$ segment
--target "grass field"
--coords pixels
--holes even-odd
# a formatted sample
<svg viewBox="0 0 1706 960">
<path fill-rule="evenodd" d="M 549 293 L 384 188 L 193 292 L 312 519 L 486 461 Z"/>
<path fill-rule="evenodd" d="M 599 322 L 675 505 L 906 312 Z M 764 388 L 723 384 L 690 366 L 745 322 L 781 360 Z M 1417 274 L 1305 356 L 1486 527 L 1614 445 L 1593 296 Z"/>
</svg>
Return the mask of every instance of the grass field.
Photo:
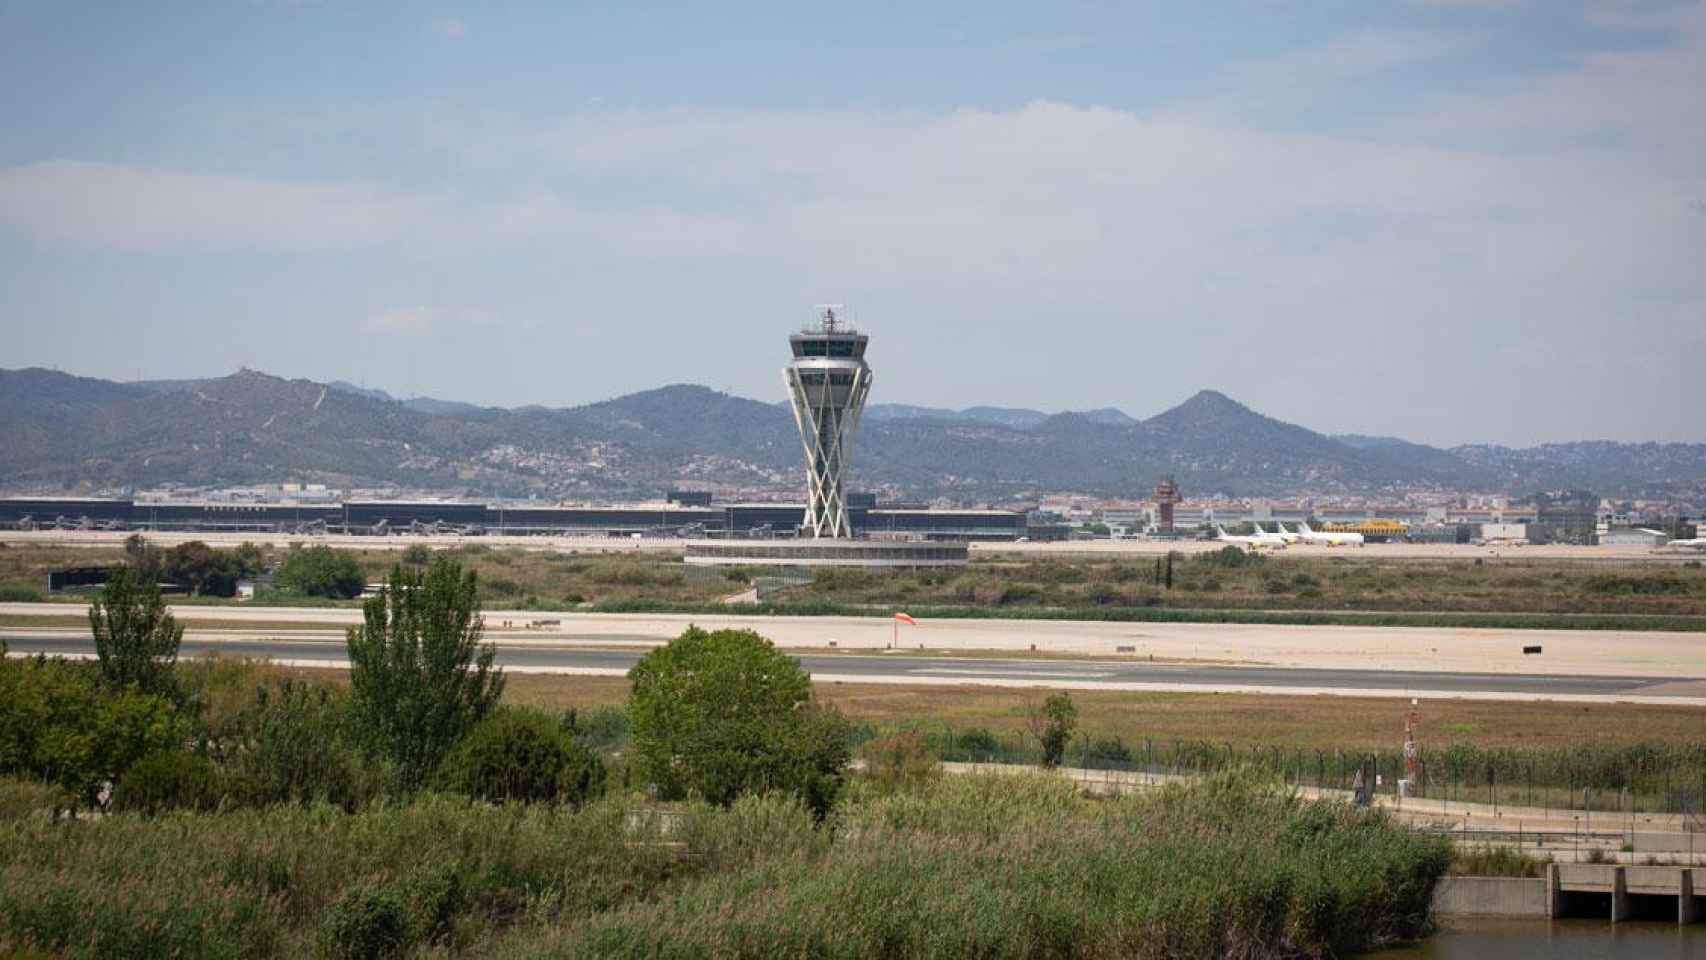
<svg viewBox="0 0 1706 960">
<path fill-rule="evenodd" d="M 1392 749 L 1401 743 L 1406 702 L 1394 699 L 1073 691 L 1081 730 L 1098 737 L 1119 737 L 1127 741 L 1184 739 L 1228 743 L 1242 750 L 1251 746 L 1315 749 Z M 1440 700 L 1421 703 L 1420 739 L 1433 743 L 1468 742 L 1487 749 L 1554 749 L 1581 745 L 1624 746 L 1647 743 L 1690 745 L 1706 739 L 1706 715 L 1697 709 L 1623 704 L 1581 705 Z M 815 694 L 858 721 L 884 727 L 912 725 L 985 728 L 1004 735 L 1024 732 L 1026 690 L 971 686 L 929 687 L 819 682 Z M 630 685 L 624 677 L 518 674 L 507 680 L 506 699 L 512 702 L 551 707 L 617 705 L 625 702 Z"/>
<path fill-rule="evenodd" d="M 1152 558 L 1066 557 L 1026 560 L 994 553 L 958 570 L 820 570 L 808 581 L 764 588 L 765 609 L 791 614 L 844 613 L 900 607 L 932 611 L 938 616 L 974 616 L 1422 625 L 1706 630 L 1706 571 L 1698 562 L 1596 566 L 1549 559 L 1398 560 L 1363 557 L 1254 557 L 1234 551 L 1177 559 L 1168 588 L 1166 566 Z M 480 576 L 483 603 L 491 609 L 646 611 L 715 609 L 768 572 L 690 567 L 666 553 L 602 556 L 559 554 L 467 543 L 447 550 Z M 52 599 L 45 589 L 48 572 L 56 568 L 121 563 L 122 550 L 39 545 L 7 545 L 0 549 L 0 600 Z M 427 549 L 354 551 L 372 582 L 405 557 L 426 555 Z M 266 595 L 266 604 L 290 602 L 290 597 Z"/>
<path fill-rule="evenodd" d="M 1401 744 L 1407 702 L 1388 698 L 1194 693 L 1160 693 L 1081 690 L 1072 693 L 1082 731 L 1098 737 L 1118 737 L 1128 741 L 1186 739 L 1229 744 L 1240 749 L 1260 747 L 1387 750 Z M 1424 743 L 1470 742 L 1488 750 L 1559 749 L 1590 746 L 1623 747 L 1644 744 L 1691 746 L 1706 740 L 1706 714 L 1695 708 L 1626 704 L 1476 701 L 1443 699 L 1419 703 L 1418 739 Z M 881 684 L 818 682 L 814 694 L 858 722 L 884 728 L 912 726 L 988 729 L 998 734 L 1017 735 L 1025 731 L 1027 697 L 1038 698 L 1039 691 L 969 685 L 916 687 Z M 505 702 L 560 710 L 620 706 L 627 701 L 631 684 L 625 677 L 518 673 L 506 675 Z M 348 672 L 337 668 L 274 667 L 272 672 L 323 682 L 345 684 Z"/>
</svg>

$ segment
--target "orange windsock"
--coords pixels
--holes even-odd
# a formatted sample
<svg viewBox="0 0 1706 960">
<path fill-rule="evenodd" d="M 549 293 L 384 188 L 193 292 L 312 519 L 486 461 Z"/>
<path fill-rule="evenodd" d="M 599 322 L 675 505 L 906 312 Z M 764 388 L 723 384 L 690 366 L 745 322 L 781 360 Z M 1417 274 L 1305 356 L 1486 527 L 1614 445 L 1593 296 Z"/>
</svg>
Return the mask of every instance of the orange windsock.
<svg viewBox="0 0 1706 960">
<path fill-rule="evenodd" d="M 905 612 L 896 612 L 894 615 L 894 619 L 911 625 L 916 625 L 916 622 L 914 618 Z"/>
</svg>

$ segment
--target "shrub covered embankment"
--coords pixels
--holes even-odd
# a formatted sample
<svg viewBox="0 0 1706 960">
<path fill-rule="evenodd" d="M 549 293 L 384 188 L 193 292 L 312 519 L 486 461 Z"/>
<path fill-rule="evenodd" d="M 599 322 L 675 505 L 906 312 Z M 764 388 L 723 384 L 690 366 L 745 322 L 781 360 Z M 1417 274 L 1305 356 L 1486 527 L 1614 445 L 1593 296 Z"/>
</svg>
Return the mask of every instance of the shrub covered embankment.
<svg viewBox="0 0 1706 960">
<path fill-rule="evenodd" d="M 1378 812 L 1303 802 L 1232 777 L 1106 802 L 1080 799 L 1066 782 L 1043 776 L 945 777 L 909 791 L 883 793 L 859 782 L 826 824 L 793 799 L 744 796 L 727 809 L 693 805 L 671 825 L 631 813 L 638 800 L 614 798 L 578 810 L 551 805 L 497 807 L 435 796 L 351 814 L 326 806 L 56 821 L 36 816 L 0 826 L 0 949 L 32 946 L 71 956 L 381 956 L 430 946 L 475 956 L 1045 956 L 1326 956 L 1422 933 L 1432 886 L 1451 858 L 1446 843 L 1396 826 Z"/>
<path fill-rule="evenodd" d="M 1227 778 L 1142 798 L 1087 803 L 1059 781 L 1044 778 L 950 777 L 917 792 L 856 801 L 846 809 L 837 841 L 819 856 L 758 858 L 742 869 L 720 871 L 672 891 L 656 902 L 640 903 L 544 938 L 524 933 L 500 952 L 506 956 L 817 956 L 821 957 L 1236 956 L 1327 956 L 1417 936 L 1424 928 L 1433 885 L 1450 860 L 1447 844 L 1395 826 L 1381 814 L 1339 805 L 1309 804 Z"/>
</svg>

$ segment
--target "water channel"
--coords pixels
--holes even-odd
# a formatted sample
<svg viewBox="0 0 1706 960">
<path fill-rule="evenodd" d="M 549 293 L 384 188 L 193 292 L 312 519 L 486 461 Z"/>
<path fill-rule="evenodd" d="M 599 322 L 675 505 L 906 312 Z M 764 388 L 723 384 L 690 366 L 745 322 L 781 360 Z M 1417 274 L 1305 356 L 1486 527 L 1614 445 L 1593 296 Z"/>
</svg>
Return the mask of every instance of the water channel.
<svg viewBox="0 0 1706 960">
<path fill-rule="evenodd" d="M 1565 920 L 1446 920 L 1435 935 L 1418 943 L 1367 955 L 1382 960 L 1603 960 L 1706 960 L 1706 925 L 1677 926 L 1674 922 L 1634 921 L 1614 925 L 1605 920 L 1573 919 Z"/>
</svg>

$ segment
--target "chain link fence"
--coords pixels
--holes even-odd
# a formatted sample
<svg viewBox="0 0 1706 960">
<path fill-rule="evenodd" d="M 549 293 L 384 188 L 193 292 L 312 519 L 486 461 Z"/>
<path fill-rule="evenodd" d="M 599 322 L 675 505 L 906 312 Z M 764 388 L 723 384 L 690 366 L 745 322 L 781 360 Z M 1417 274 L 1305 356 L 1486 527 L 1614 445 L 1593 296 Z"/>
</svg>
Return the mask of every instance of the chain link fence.
<svg viewBox="0 0 1706 960">
<path fill-rule="evenodd" d="M 1382 751 L 1243 746 L 1222 742 L 1169 738 L 1130 739 L 1079 734 L 1068 750 L 1062 765 L 1080 769 L 1168 777 L 1211 774 L 1234 769 L 1254 770 L 1299 788 L 1352 792 L 1359 778 L 1370 797 L 1400 795 L 1455 804 L 1520 807 L 1565 812 L 1681 815 L 1688 830 L 1706 831 L 1706 745 L 1678 748 L 1644 747 L 1562 750 L 1486 750 L 1464 745 L 1417 750 L 1413 766 L 1406 766 L 1402 749 Z M 948 762 L 1024 765 L 1040 765 L 1041 751 L 1034 739 L 1021 733 L 926 725 L 913 728 Z"/>
</svg>

